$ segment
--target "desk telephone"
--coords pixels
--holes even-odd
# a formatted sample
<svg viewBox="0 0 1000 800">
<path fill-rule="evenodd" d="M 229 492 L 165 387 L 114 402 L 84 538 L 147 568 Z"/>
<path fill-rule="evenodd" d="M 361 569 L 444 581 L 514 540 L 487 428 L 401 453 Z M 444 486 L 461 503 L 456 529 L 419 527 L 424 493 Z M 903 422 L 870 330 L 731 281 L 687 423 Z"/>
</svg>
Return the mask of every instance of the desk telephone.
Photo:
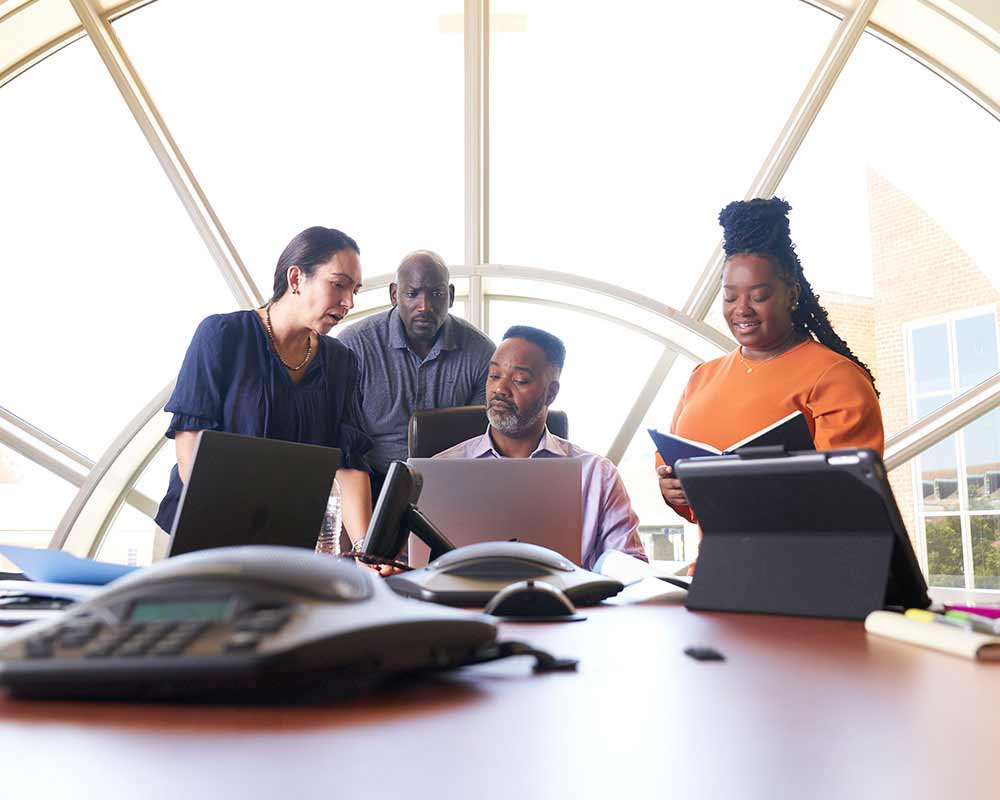
<svg viewBox="0 0 1000 800">
<path fill-rule="evenodd" d="M 127 575 L 57 619 L 27 624 L 0 642 L 0 684 L 16 696 L 37 698 L 259 700 L 356 694 L 391 676 L 426 670 L 446 669 L 518 654 L 535 655 L 536 670 L 573 668 L 575 662 L 559 660 L 520 643 L 497 643 L 497 625 L 486 616 L 399 597 L 382 581 L 350 563 L 293 548 L 264 546 L 213 549 L 177 557 Z"/>
<path fill-rule="evenodd" d="M 386 581 L 398 594 L 447 605 L 470 606 L 484 606 L 503 588 L 516 581 L 535 580 L 543 582 L 563 592 L 576 605 L 595 604 L 618 593 L 624 588 L 622 583 L 580 568 L 556 552 L 537 545 L 521 542 L 484 542 L 464 546 L 445 553 L 423 568 L 391 576 Z"/>
</svg>

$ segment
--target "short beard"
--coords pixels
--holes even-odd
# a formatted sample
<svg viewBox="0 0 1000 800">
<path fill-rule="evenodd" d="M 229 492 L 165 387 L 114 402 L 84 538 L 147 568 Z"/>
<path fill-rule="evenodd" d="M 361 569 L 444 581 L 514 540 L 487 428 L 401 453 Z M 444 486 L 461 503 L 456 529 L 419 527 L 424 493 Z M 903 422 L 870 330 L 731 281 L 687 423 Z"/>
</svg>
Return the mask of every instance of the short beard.
<svg viewBox="0 0 1000 800">
<path fill-rule="evenodd" d="M 545 398 L 541 397 L 533 407 L 520 411 L 516 410 L 501 414 L 497 413 L 491 405 L 487 405 L 487 416 L 490 423 L 497 431 L 511 438 L 521 438 L 531 430 L 546 411 Z"/>
</svg>

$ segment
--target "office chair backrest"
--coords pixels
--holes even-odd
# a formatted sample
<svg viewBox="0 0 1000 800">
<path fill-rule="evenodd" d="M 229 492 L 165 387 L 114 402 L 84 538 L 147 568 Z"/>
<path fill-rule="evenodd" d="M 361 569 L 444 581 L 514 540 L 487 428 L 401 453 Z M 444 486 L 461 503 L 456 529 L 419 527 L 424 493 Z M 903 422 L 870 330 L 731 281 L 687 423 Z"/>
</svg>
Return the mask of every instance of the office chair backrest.
<svg viewBox="0 0 1000 800">
<path fill-rule="evenodd" d="M 466 440 L 484 434 L 488 425 L 485 406 L 479 405 L 417 411 L 411 415 L 408 430 L 408 442 L 409 458 L 428 458 Z M 547 424 L 550 432 L 562 438 L 568 438 L 568 419 L 565 412 L 549 409 L 547 419 Z"/>
</svg>

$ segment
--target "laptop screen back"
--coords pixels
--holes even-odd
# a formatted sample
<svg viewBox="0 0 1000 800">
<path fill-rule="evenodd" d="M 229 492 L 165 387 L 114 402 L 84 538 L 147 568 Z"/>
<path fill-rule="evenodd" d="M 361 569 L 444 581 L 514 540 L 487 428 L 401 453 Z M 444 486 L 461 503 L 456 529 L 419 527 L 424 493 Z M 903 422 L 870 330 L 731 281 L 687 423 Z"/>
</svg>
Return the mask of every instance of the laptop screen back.
<svg viewBox="0 0 1000 800">
<path fill-rule="evenodd" d="M 412 458 L 407 461 L 422 475 L 423 485 L 417 506 L 456 547 L 479 542 L 516 540 L 543 546 L 558 552 L 579 566 L 581 561 L 582 517 L 582 467 L 578 460 L 571 458 L 519 459 L 426 459 Z M 409 539 L 409 563 L 416 568 L 428 563 L 429 548 L 412 534 Z"/>
<path fill-rule="evenodd" d="M 335 473 L 341 462 L 341 451 L 337 449 L 205 430 L 200 432 L 193 456 L 189 479 L 183 489 L 173 525 L 169 556 L 218 547 L 256 544 L 279 545 L 311 548 L 315 545 Z"/>
</svg>

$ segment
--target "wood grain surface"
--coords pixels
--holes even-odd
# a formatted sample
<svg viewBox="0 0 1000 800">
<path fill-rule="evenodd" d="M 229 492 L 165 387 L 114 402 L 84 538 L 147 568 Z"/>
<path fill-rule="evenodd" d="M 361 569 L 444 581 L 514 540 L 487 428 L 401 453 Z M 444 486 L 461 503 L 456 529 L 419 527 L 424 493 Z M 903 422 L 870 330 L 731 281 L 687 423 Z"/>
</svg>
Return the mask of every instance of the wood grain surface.
<svg viewBox="0 0 1000 800">
<path fill-rule="evenodd" d="M 589 608 L 586 622 L 548 625 L 503 624 L 502 638 L 523 640 L 581 662 L 577 673 L 533 675 L 530 658 L 519 658 L 391 687 L 359 700 L 319 707 L 255 708 L 32 702 L 0 699 L 0 782 L 4 797 L 184 799 L 207 798 L 584 798 L 1000 798 L 1000 664 L 980 664 L 866 635 L 861 623 L 691 612 L 677 605 Z M 697 662 L 682 653 L 690 645 L 710 645 L 725 655 L 724 662 Z"/>
</svg>

